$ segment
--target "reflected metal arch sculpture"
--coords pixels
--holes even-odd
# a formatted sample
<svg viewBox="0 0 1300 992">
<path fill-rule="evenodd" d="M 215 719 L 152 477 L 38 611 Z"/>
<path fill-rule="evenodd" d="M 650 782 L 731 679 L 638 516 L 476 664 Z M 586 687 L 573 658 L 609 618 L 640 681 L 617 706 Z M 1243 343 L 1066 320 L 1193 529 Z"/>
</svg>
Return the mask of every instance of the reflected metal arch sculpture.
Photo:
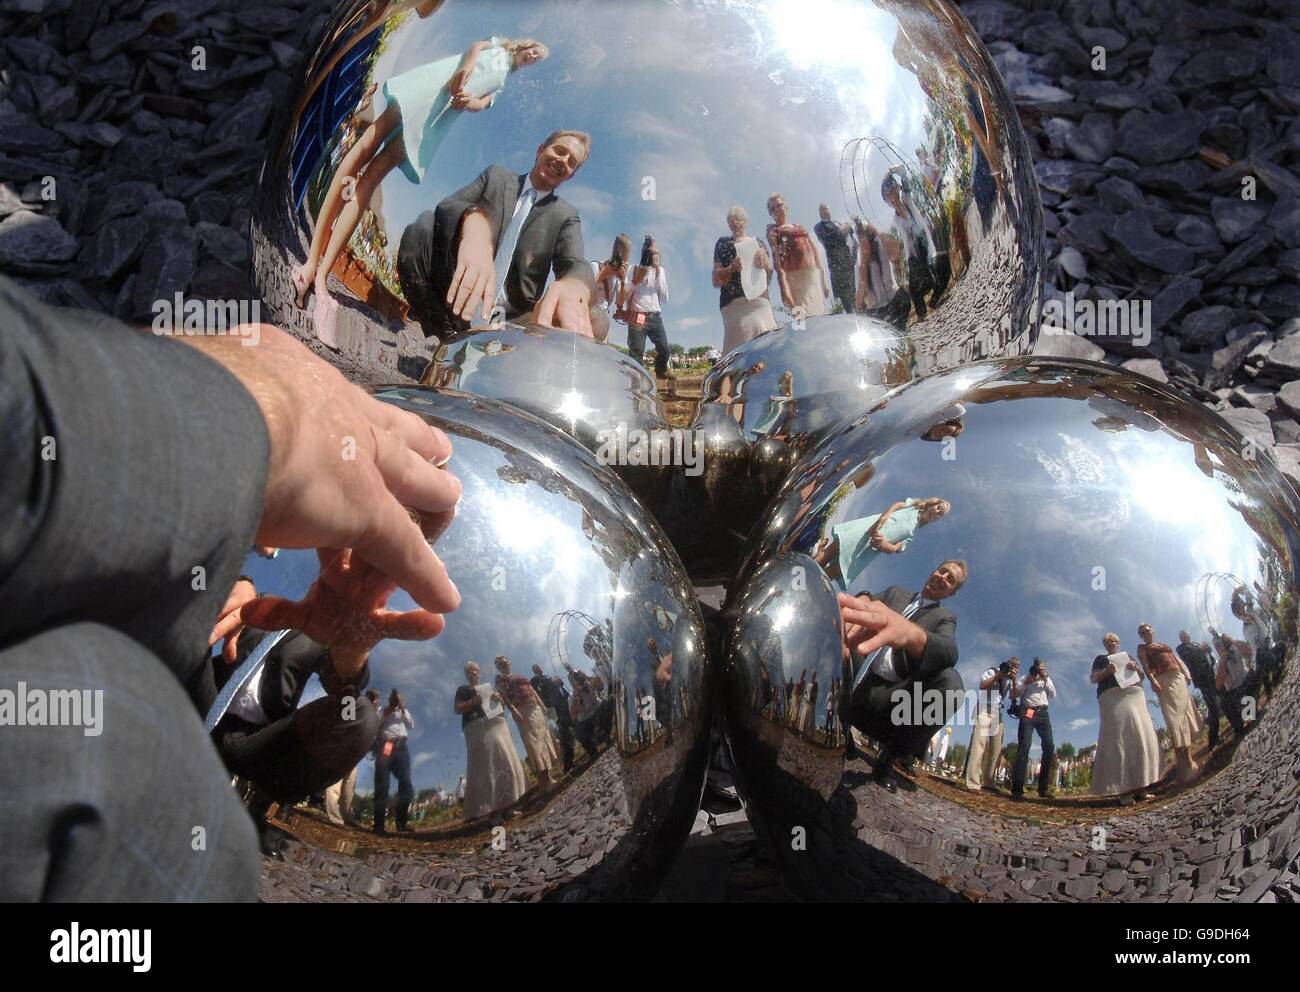
<svg viewBox="0 0 1300 992">
<path fill-rule="evenodd" d="M 569 624 L 575 620 L 583 623 L 588 631 L 598 627 L 597 621 L 587 614 L 576 610 L 566 610 L 553 616 L 547 630 L 547 656 L 557 672 L 570 666 L 571 658 L 567 644 Z"/>
<path fill-rule="evenodd" d="M 1257 899 L 1282 866 L 1214 855 L 1265 825 L 1270 847 L 1289 843 L 1281 826 L 1300 800 L 1300 676 L 1297 672 L 1297 594 L 1300 590 L 1300 497 L 1266 454 L 1251 458 L 1240 435 L 1217 415 L 1144 377 L 1094 363 L 1021 358 L 976 363 L 900 386 L 803 456 L 763 515 L 725 606 L 722 713 L 748 813 L 779 854 L 788 885 L 806 898 L 914 900 L 1011 899 L 1025 892 L 1044 900 L 1088 899 L 1105 887 L 1111 899 L 1213 899 L 1224 885 Z M 1254 647 L 1256 670 L 1219 700 L 1242 714 L 1242 731 L 1222 721 L 1217 745 L 1195 730 L 1190 755 L 1202 770 L 1193 782 L 1159 752 L 1144 782 L 1116 774 L 1116 740 L 1140 741 L 1140 717 L 1090 681 L 1104 633 L 1115 631 L 1132 657 L 1139 623 L 1153 623 L 1157 640 L 1176 645 L 1178 629 L 1203 622 L 1206 573 L 1230 575 L 1252 595 L 1242 629 L 1227 634 Z M 872 782 L 882 746 L 904 757 L 922 754 L 932 733 L 951 725 L 955 742 L 973 741 L 974 688 L 983 671 L 1013 655 L 1046 661 L 1058 692 L 1048 708 L 1057 743 L 1097 749 L 1087 772 L 1095 788 L 1071 785 L 1051 798 L 1011 802 L 1003 792 L 970 797 L 959 771 L 894 773 L 896 793 Z M 814 724 L 780 716 L 778 695 L 754 690 L 764 682 L 850 680 L 843 666 L 835 594 L 868 592 L 901 610 L 941 562 L 961 558 L 966 582 L 918 620 L 936 654 L 910 680 L 892 686 L 884 676 L 837 702 L 869 760 L 844 761 L 844 724 L 822 725 L 821 694 Z M 1176 710 L 1147 707 L 1139 689 L 1136 710 L 1166 729 Z M 1153 805 L 1118 806 L 1119 795 L 1131 789 L 1153 791 Z M 1087 854 L 1096 825 L 1106 827 L 1106 860 Z M 945 500 L 947 510 L 925 521 L 916 502 Z M 789 849 L 795 826 L 807 832 L 807 850 Z M 868 540 L 885 510 L 892 514 L 879 531 L 888 549 Z M 956 618 L 952 632 L 944 632 L 941 608 Z M 1005 717 L 1003 741 L 1014 740 L 1015 724 Z M 799 625 L 820 616 L 816 637 Z"/>
<path fill-rule="evenodd" d="M 1201 577 L 1197 585 L 1197 593 L 1198 619 L 1204 629 L 1221 628 L 1224 624 L 1215 618 L 1211 600 L 1212 590 L 1212 584 L 1217 580 L 1225 580 L 1231 585 L 1234 591 L 1245 586 L 1242 580 L 1237 576 L 1224 572 L 1211 572 Z"/>
</svg>

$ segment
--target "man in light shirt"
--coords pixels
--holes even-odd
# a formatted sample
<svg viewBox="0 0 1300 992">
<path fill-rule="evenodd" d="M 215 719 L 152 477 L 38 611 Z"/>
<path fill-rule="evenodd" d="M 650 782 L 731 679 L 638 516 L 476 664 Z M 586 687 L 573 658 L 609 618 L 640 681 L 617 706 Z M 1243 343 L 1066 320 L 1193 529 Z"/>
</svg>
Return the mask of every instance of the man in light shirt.
<svg viewBox="0 0 1300 992">
<path fill-rule="evenodd" d="M 978 791 L 982 788 L 992 788 L 994 775 L 1001 752 L 1004 735 L 1003 702 L 1019 676 L 1020 659 L 1013 656 L 995 668 L 991 667 L 982 672 L 977 699 L 977 713 L 968 749 L 966 772 L 966 786 L 969 791 Z"/>
<path fill-rule="evenodd" d="M 628 332 L 628 348 L 632 358 L 640 364 L 643 360 L 647 336 L 655 344 L 656 377 L 666 377 L 670 347 L 662 317 L 662 307 L 668 303 L 668 282 L 659 251 L 651 240 L 644 250 L 642 261 L 650 263 L 635 266 L 627 290 Z"/>
<path fill-rule="evenodd" d="M 1045 664 L 1036 658 L 1030 668 L 1028 675 L 1011 690 L 1012 697 L 1019 702 L 1018 755 L 1012 778 L 1011 795 L 1013 799 L 1023 799 L 1024 787 L 1028 772 L 1030 747 L 1035 731 L 1038 735 L 1042 751 L 1042 765 L 1038 779 L 1038 791 L 1040 798 L 1047 798 L 1050 792 L 1051 766 L 1055 749 L 1048 702 L 1056 696 L 1056 689 Z"/>
<path fill-rule="evenodd" d="M 1235 736 L 1240 737 L 1245 731 L 1244 707 L 1246 698 L 1253 698 L 1253 684 L 1252 673 L 1243 655 L 1250 647 L 1244 642 L 1235 640 L 1210 628 L 1213 642 L 1219 658 L 1215 673 L 1215 684 L 1220 693 L 1220 703 L 1224 714 L 1233 728 Z"/>
<path fill-rule="evenodd" d="M 398 789 L 395 818 L 399 832 L 407 832 L 409 808 L 414 796 L 408 740 L 409 732 L 414 726 L 414 719 L 405 706 L 404 697 L 394 688 L 390 695 L 375 743 L 374 833 L 385 834 L 390 776 L 397 777 Z"/>
</svg>

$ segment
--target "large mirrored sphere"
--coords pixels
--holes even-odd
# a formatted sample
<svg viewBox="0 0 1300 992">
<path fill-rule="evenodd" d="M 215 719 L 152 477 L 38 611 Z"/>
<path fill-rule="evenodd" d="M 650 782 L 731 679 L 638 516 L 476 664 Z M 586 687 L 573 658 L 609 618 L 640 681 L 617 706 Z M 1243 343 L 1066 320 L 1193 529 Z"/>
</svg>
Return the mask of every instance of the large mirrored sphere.
<svg viewBox="0 0 1300 992">
<path fill-rule="evenodd" d="M 884 321 L 856 315 L 843 314 L 808 318 L 800 325 L 787 325 L 742 344 L 726 354 L 703 380 L 703 398 L 691 427 L 702 439 L 704 453 L 700 473 L 686 476 L 699 509 L 716 520 L 710 548 L 684 548 L 689 568 L 694 554 L 715 558 L 721 549 L 731 547 L 733 561 L 755 520 L 800 456 L 846 418 L 863 413 L 890 388 L 913 379 L 917 370 L 912 339 Z"/>
<path fill-rule="evenodd" d="M 1269 457 L 1213 413 L 1143 377 L 1094 363 L 1018 358 L 978 362 L 899 387 L 803 456 L 764 515 L 728 598 L 723 697 L 726 728 L 749 811 L 780 853 L 791 885 L 807 898 L 1248 901 L 1258 899 L 1295 854 L 1300 750 L 1297 746 L 1297 554 L 1300 550 L 1300 500 Z M 847 657 L 837 593 L 859 597 L 868 638 L 891 616 L 898 649 Z M 1023 717 L 1008 712 L 1018 693 Z"/>
<path fill-rule="evenodd" d="M 414 719 L 410 740 L 410 833 L 394 833 L 401 787 L 395 778 L 389 786 L 388 836 L 374 834 L 374 760 L 359 755 L 352 826 L 337 826 L 306 805 L 293 810 L 286 827 L 302 844 L 288 848 L 285 864 L 267 863 L 274 889 L 308 899 L 373 898 L 385 901 L 475 900 L 512 901 L 637 899 L 651 896 L 687 837 L 703 788 L 710 723 L 710 676 L 702 622 L 693 592 L 664 535 L 616 478 L 567 435 L 504 404 L 454 391 L 416 387 L 381 389 L 377 395 L 448 432 L 454 447 L 452 466 L 465 488 L 455 518 L 434 545 L 464 598 L 440 635 L 429 641 L 382 641 L 369 656 L 369 684 L 385 700 L 397 689 Z M 466 665 L 478 664 L 478 685 L 501 689 L 499 657 L 508 659 L 509 676 L 526 678 L 541 705 L 540 715 L 516 699 L 523 722 L 498 704 L 484 703 L 483 720 L 464 721 L 454 706 L 474 688 Z M 262 592 L 299 597 L 319 571 L 314 553 L 301 551 L 268 561 L 252 555 L 246 568 Z M 414 608 L 406 593 L 397 593 L 389 608 Z M 557 715 L 560 695 L 568 695 L 570 720 Z M 321 693 L 314 680 L 303 702 Z"/>
<path fill-rule="evenodd" d="M 659 510 L 667 494 L 673 460 L 669 426 L 651 374 L 624 354 L 585 337 L 550 328 L 509 324 L 498 329 L 476 332 L 439 348 L 428 379 L 433 385 L 457 389 L 505 401 L 567 432 L 614 470 L 654 513 Z"/>
<path fill-rule="evenodd" d="M 657 324 L 635 316 L 660 311 L 666 342 L 698 355 L 721 354 L 792 320 L 848 311 L 882 319 L 914 338 L 920 372 L 1032 349 L 1041 277 L 1042 218 L 1030 155 L 1010 97 L 987 51 L 961 13 L 943 0 L 744 0 L 722 4 L 707 0 L 580 0 L 555 4 L 528 0 L 342 1 L 285 100 L 257 191 L 251 235 L 264 318 L 294 331 L 357 377 L 375 382 L 398 371 L 417 377 L 432 352 L 426 335 L 453 341 L 471 328 L 457 294 L 476 290 L 498 303 L 494 320 L 586 326 L 583 309 L 612 346 L 659 350 Z"/>
</svg>

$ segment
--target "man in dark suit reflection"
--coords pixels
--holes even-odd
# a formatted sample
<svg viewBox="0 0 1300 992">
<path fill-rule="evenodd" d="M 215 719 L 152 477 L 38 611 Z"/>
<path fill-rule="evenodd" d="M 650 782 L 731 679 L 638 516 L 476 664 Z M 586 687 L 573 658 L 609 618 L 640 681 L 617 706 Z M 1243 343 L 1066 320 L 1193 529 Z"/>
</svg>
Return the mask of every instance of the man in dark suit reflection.
<svg viewBox="0 0 1300 992">
<path fill-rule="evenodd" d="M 964 684 L 955 667 L 959 653 L 955 634 L 957 617 L 940 602 L 954 595 L 968 578 L 968 567 L 963 560 L 946 560 L 935 569 L 919 592 L 893 585 L 879 594 L 838 595 L 844 627 L 844 646 L 852 662 L 853 678 L 845 706 L 849 723 L 882 744 L 874 780 L 892 792 L 897 788 L 890 774 L 894 761 L 906 763 L 921 755 L 933 734 L 949 722 Z M 850 758 L 854 754 L 849 736 Z"/>
<path fill-rule="evenodd" d="M 292 630 L 269 651 L 262 671 L 235 696 L 211 736 L 228 770 L 254 783 L 255 789 L 249 805 L 265 854 L 279 859 L 279 842 L 269 831 L 266 815 L 272 803 L 292 804 L 322 790 L 354 768 L 370 749 L 380 725 L 380 716 L 367 697 L 358 694 L 368 683 L 370 645 L 361 643 L 326 645 L 301 630 Z M 207 712 L 234 671 L 267 636 L 264 631 L 248 627 L 229 631 L 235 641 L 233 659 L 220 653 L 212 656 L 199 671 L 190 692 L 201 710 Z M 240 576 L 226 605 L 249 603 L 257 596 L 251 578 Z M 326 695 L 302 706 L 300 702 L 312 676 L 317 676 Z M 237 623 L 236 610 L 226 609 L 225 616 Z"/>
<path fill-rule="evenodd" d="M 498 165 L 488 166 L 473 182 L 442 200 L 433 211 L 426 211 L 402 232 L 396 267 L 402 290 L 426 336 L 438 336 L 444 343 L 467 334 L 471 320 L 488 318 L 496 308 L 508 320 L 527 314 L 533 322 L 592 336 L 591 310 L 595 294 L 594 276 L 585 255 L 578 209 L 556 195 L 556 189 L 575 174 L 590 155 L 591 137 L 578 131 L 556 131 L 539 146 L 531 172 L 519 175 Z M 549 288 L 545 288 L 550 273 L 556 277 Z"/>
</svg>

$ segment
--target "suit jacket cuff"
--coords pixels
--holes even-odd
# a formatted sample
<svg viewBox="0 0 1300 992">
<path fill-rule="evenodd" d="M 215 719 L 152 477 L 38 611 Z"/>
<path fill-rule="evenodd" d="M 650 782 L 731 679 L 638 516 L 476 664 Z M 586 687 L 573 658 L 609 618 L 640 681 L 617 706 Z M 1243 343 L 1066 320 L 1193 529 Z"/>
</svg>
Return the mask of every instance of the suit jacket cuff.
<svg viewBox="0 0 1300 992">
<path fill-rule="evenodd" d="M 99 314 L 49 309 L 0 278 L 0 382 L 5 386 L 0 404 L 5 426 L 0 444 L 0 509 L 7 522 L 0 537 L 0 644 L 52 625 L 88 620 L 117 628 L 157 655 L 185 684 L 207 654 L 207 638 L 220 606 L 241 569 L 261 515 L 269 460 L 269 436 L 256 401 L 225 368 L 190 346 L 131 329 Z"/>
</svg>

